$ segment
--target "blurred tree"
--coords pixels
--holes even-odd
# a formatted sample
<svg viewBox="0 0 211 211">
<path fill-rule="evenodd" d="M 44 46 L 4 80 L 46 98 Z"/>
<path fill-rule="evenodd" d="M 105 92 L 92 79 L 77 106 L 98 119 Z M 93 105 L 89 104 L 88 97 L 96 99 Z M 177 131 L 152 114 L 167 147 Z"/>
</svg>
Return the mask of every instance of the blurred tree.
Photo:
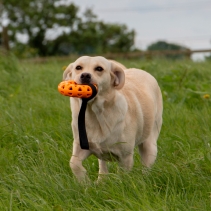
<svg viewBox="0 0 211 211">
<path fill-rule="evenodd" d="M 116 24 L 107 24 L 101 23 L 102 30 L 102 34 L 104 42 L 102 47 L 107 51 L 105 52 L 127 52 L 132 50 L 132 48 L 134 45 L 135 31 L 133 30 L 129 31 L 126 25 Z"/>
<path fill-rule="evenodd" d="M 23 34 L 28 37 L 28 45 L 33 48 L 38 49 L 38 54 L 44 56 L 48 54 L 48 50 L 47 43 L 48 37 L 46 37 L 47 33 L 46 34 L 47 30 L 52 29 L 56 30 L 56 29 L 60 30 L 66 27 L 73 29 L 75 22 L 79 19 L 77 15 L 78 9 L 74 4 L 66 5 L 62 5 L 59 1 L 49 0 L 35 0 L 27 1 L 7 0 L 3 0 L 3 9 L 10 21 L 9 26 L 11 32 L 10 39 L 17 42 L 17 35 Z M 56 33 L 60 34 L 58 30 Z"/>
<path fill-rule="evenodd" d="M 55 52 L 62 54 L 76 53 L 83 54 L 97 53 L 116 52 L 126 52 L 131 51 L 134 44 L 135 33 L 134 30 L 129 31 L 126 25 L 118 24 L 108 24 L 97 20 L 97 16 L 93 13 L 91 9 L 87 9 L 84 13 L 82 19 L 77 23 L 76 28 L 69 33 L 65 33 L 50 43 L 53 49 L 52 53 L 55 54 Z"/>
<path fill-rule="evenodd" d="M 171 51 L 182 50 L 187 52 L 187 54 L 180 54 L 182 53 L 174 54 L 175 55 L 169 54 L 165 55 L 165 57 L 169 58 L 176 59 L 187 57 L 190 58 L 190 56 L 189 51 L 191 50 L 183 46 L 171 43 L 168 43 L 164 41 L 159 41 L 157 42 L 152 44 L 148 46 L 147 50 L 150 51 L 157 50 L 161 51 L 165 50 L 166 51 Z"/>
<path fill-rule="evenodd" d="M 60 54 L 78 53 L 82 54 L 110 52 L 122 52 L 130 51 L 134 43 L 135 32 L 133 30 L 129 31 L 126 25 L 116 24 L 107 24 L 101 21 L 97 20 L 97 16 L 93 13 L 91 9 L 87 9 L 81 18 L 78 15 L 79 8 L 73 4 L 68 5 L 63 3 L 59 0 L 35 0 L 27 1 L 7 0 L 3 0 L 3 9 L 10 21 L 8 28 L 10 31 L 10 38 L 15 44 L 17 50 L 20 51 L 31 48 L 33 53 L 36 52 L 42 56 Z M 29 40 L 25 43 L 30 47 L 22 47 L 17 37 L 24 34 Z"/>
</svg>

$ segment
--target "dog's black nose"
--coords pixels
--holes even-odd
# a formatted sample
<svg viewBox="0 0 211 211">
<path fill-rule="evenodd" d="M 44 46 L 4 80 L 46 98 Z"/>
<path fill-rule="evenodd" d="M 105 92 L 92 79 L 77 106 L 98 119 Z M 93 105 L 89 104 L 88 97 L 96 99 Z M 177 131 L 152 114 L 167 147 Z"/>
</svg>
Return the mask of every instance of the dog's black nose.
<svg viewBox="0 0 211 211">
<path fill-rule="evenodd" d="M 91 74 L 89 73 L 82 73 L 80 77 L 82 83 L 88 83 L 88 85 L 91 81 Z"/>
</svg>

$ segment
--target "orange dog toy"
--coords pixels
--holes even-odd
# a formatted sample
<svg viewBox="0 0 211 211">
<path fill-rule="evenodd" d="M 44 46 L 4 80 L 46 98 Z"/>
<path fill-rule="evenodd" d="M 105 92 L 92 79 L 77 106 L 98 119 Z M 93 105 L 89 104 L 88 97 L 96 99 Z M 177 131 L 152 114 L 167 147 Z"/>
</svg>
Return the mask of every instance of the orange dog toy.
<svg viewBox="0 0 211 211">
<path fill-rule="evenodd" d="M 93 90 L 91 86 L 94 86 L 92 85 L 80 85 L 75 82 L 71 80 L 67 81 L 62 81 L 58 86 L 58 91 L 63 95 L 71 97 L 86 98 L 90 98 L 93 94 Z M 96 88 L 97 90 L 97 87 L 98 86 L 94 85 Z"/>
</svg>

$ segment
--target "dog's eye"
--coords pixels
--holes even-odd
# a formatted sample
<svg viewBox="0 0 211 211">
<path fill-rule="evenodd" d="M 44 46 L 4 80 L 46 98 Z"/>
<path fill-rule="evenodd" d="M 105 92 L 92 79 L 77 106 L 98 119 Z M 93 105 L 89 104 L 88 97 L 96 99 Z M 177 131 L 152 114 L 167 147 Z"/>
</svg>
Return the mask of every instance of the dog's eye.
<svg viewBox="0 0 211 211">
<path fill-rule="evenodd" d="M 79 64 L 77 67 L 76 65 L 76 70 L 82 70 L 82 68 Z"/>
<path fill-rule="evenodd" d="M 97 71 L 101 71 L 99 72 L 103 71 L 103 68 L 101 66 L 97 66 L 95 69 Z"/>
</svg>

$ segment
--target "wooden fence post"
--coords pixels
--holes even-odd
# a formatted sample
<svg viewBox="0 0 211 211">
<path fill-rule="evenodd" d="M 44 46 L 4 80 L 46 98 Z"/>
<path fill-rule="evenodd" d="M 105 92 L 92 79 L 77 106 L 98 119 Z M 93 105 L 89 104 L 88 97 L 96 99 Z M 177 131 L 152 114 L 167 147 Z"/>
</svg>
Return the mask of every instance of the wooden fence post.
<svg viewBox="0 0 211 211">
<path fill-rule="evenodd" d="M 8 28 L 4 26 L 2 28 L 2 45 L 5 50 L 8 51 L 10 50 L 9 43 Z"/>
</svg>

